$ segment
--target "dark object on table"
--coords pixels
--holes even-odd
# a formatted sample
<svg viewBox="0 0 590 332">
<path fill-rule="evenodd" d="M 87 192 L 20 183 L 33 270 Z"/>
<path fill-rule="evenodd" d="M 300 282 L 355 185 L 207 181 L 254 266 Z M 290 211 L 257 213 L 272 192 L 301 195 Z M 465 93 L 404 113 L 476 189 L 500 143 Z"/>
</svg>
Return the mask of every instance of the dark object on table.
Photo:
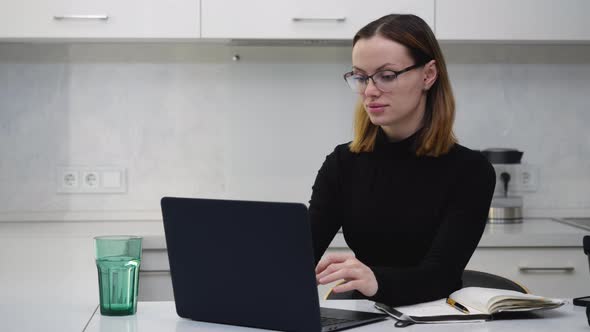
<svg viewBox="0 0 590 332">
<path fill-rule="evenodd" d="M 583 296 L 585 297 L 581 297 L 575 298 L 573 300 L 573 304 L 579 306 L 585 306 L 586 308 L 586 315 L 588 322 L 589 326 L 590 324 L 590 296 Z M 584 253 L 588 256 L 589 256 L 589 263 L 590 265 L 590 257 L 589 255 L 590 251 L 590 236 L 584 236 L 583 241 L 583 247 Z"/>
</svg>

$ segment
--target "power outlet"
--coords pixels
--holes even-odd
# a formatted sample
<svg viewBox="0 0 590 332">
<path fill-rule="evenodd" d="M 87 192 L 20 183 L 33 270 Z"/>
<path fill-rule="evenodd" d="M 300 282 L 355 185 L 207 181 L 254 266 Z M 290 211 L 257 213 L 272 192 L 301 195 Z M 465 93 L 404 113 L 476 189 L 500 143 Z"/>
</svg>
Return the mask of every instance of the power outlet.
<svg viewBox="0 0 590 332">
<path fill-rule="evenodd" d="M 509 174 L 508 195 L 520 192 L 532 192 L 537 191 L 539 179 L 539 171 L 537 166 L 530 164 L 493 164 L 496 174 L 496 185 L 495 190 L 496 194 L 504 193 L 504 183 L 502 179 L 502 173 Z"/>
<path fill-rule="evenodd" d="M 539 179 L 539 169 L 537 166 L 529 164 L 522 164 L 517 174 L 517 186 L 521 191 L 528 192 L 532 192 L 537 191 L 538 187 Z"/>
<path fill-rule="evenodd" d="M 73 166 L 57 167 L 57 193 L 92 193 L 96 194 L 125 193 L 127 190 L 126 168 L 110 167 L 95 167 Z"/>
<path fill-rule="evenodd" d="M 514 165 L 508 164 L 492 164 L 495 170 L 496 176 L 496 182 L 495 193 L 496 195 L 503 194 L 505 189 L 504 188 L 504 184 L 502 174 L 506 173 L 509 177 L 508 188 L 508 194 L 513 194 L 515 190 L 515 181 L 514 181 L 516 173 L 514 169 Z"/>
<path fill-rule="evenodd" d="M 97 171 L 89 170 L 91 171 L 83 171 L 82 174 L 82 188 L 92 191 L 100 188 L 100 173 Z"/>
<path fill-rule="evenodd" d="M 56 173 L 57 191 L 62 193 L 73 192 L 79 190 L 79 173 L 77 170 L 69 168 L 58 168 Z"/>
</svg>

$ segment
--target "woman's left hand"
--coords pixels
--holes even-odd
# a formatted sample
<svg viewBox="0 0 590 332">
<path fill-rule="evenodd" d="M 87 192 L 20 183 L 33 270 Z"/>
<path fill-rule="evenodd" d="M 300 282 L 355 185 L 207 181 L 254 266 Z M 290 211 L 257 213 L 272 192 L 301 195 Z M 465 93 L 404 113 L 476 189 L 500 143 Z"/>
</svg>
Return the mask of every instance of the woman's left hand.
<svg viewBox="0 0 590 332">
<path fill-rule="evenodd" d="M 378 289 L 378 284 L 375 276 L 372 270 L 351 254 L 329 254 L 322 258 L 316 267 L 315 271 L 318 284 L 327 284 L 337 280 L 344 279 L 345 283 L 339 285 L 333 288 L 333 292 L 338 293 L 354 290 L 356 290 L 368 297 L 375 295 Z"/>
</svg>

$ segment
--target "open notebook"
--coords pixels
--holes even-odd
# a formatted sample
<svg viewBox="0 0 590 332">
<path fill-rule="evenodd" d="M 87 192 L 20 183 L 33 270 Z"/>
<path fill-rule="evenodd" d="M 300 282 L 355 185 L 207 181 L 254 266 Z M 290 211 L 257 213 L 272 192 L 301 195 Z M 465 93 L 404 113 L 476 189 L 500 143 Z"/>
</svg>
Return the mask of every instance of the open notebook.
<svg viewBox="0 0 590 332">
<path fill-rule="evenodd" d="M 495 314 L 502 312 L 514 312 L 531 311 L 556 308 L 565 304 L 565 300 L 549 298 L 508 290 L 477 287 L 466 287 L 451 294 L 448 299 L 442 299 L 430 302 L 398 307 L 392 307 L 379 303 L 374 304 L 377 308 L 387 313 L 398 321 L 395 326 L 401 327 L 417 323 L 441 323 L 464 322 L 473 322 L 491 320 Z"/>
</svg>

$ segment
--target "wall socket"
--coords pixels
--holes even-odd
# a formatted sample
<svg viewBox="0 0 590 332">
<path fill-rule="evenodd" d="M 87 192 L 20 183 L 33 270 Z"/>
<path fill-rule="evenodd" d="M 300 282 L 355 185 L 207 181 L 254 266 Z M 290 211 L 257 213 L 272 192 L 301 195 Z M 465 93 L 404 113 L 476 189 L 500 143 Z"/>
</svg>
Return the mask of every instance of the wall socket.
<svg viewBox="0 0 590 332">
<path fill-rule="evenodd" d="M 127 182 L 126 169 L 118 167 L 97 167 L 75 166 L 58 166 L 56 172 L 56 192 L 61 193 L 123 193 L 127 192 Z"/>
<path fill-rule="evenodd" d="M 508 193 L 523 192 L 533 192 L 537 191 L 539 182 L 539 169 L 536 165 L 530 164 L 493 164 L 496 174 L 496 182 L 495 193 L 503 193 L 503 182 L 501 176 L 503 172 L 509 173 L 510 177 L 508 188 Z"/>
</svg>

